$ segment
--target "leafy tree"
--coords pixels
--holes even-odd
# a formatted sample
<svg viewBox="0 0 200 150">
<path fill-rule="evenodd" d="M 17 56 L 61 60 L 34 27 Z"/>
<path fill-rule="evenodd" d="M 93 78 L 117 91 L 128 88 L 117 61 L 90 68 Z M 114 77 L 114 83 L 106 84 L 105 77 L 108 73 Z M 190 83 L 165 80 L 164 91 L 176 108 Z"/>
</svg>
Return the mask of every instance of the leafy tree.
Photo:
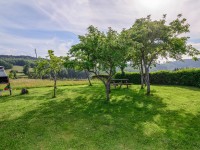
<svg viewBox="0 0 200 150">
<path fill-rule="evenodd" d="M 63 67 L 63 59 L 54 55 L 54 51 L 52 50 L 48 50 L 48 54 L 47 59 L 39 59 L 37 60 L 35 70 L 40 76 L 45 75 L 51 76 L 53 78 L 54 82 L 53 98 L 56 97 L 57 80 L 57 76 L 59 72 L 60 72 Z"/>
<path fill-rule="evenodd" d="M 134 43 L 128 38 L 128 30 L 123 29 L 119 35 L 118 44 L 119 42 L 119 47 L 121 50 L 122 51 L 126 52 L 128 53 L 124 53 L 123 59 L 124 58 L 120 64 L 119 67 L 121 71 L 122 76 L 125 76 L 125 72 L 124 71 L 125 67 L 127 67 L 127 62 L 131 61 L 132 55 L 130 52 L 131 47 L 132 49 L 131 45 Z"/>
<path fill-rule="evenodd" d="M 130 37 L 134 42 L 134 53 L 137 54 L 138 62 L 141 61 L 140 64 L 144 67 L 145 73 L 146 78 L 145 79 L 147 86 L 147 95 L 151 94 L 150 93 L 150 87 L 149 70 L 151 66 L 156 64 L 157 61 L 161 58 L 166 58 L 164 59 L 172 58 L 178 60 L 182 59 L 183 54 L 184 55 L 188 55 L 194 57 L 199 54 L 199 51 L 192 47 L 192 45 L 187 45 L 187 43 L 188 37 L 184 36 L 184 32 L 185 33 L 189 32 L 189 24 L 186 23 L 186 19 L 181 17 L 183 16 L 178 14 L 177 18 L 168 24 L 166 22 L 166 15 L 163 15 L 163 18 L 159 20 L 151 20 L 151 16 L 150 15 L 145 18 L 143 18 L 137 19 L 133 26 L 129 29 Z"/>
<path fill-rule="evenodd" d="M 11 70 L 9 73 L 9 78 L 13 79 L 17 79 L 17 71 L 15 70 Z"/>
<path fill-rule="evenodd" d="M 140 74 L 141 88 L 142 89 L 144 89 L 145 80 L 144 73 L 144 65 L 143 61 L 139 52 L 137 51 L 138 49 L 137 50 L 138 47 L 138 46 L 140 45 L 136 46 L 137 44 L 135 44 L 135 46 L 136 48 L 134 49 L 133 50 L 131 61 L 132 63 L 132 67 L 134 67 L 134 68 L 139 70 Z"/>
<path fill-rule="evenodd" d="M 87 34 L 83 36 L 79 36 L 80 43 L 77 44 L 73 46 L 72 47 L 70 51 L 71 54 L 75 59 L 78 63 L 79 61 L 82 66 L 82 68 L 86 69 L 89 72 L 94 74 L 97 78 L 101 80 L 105 87 L 106 91 L 106 96 L 108 102 L 110 99 L 110 83 L 112 78 L 116 71 L 116 67 L 119 67 L 122 63 L 127 52 L 127 49 L 122 49 L 122 46 L 120 42 L 119 34 L 111 28 L 110 27 L 106 33 L 100 32 L 97 28 L 93 26 L 89 26 L 88 28 L 88 32 Z"/>
<path fill-rule="evenodd" d="M 68 69 L 70 73 L 70 70 L 74 70 L 72 71 L 76 70 L 80 71 L 84 71 L 84 73 L 87 79 L 88 79 L 89 85 L 89 86 L 93 86 L 92 85 L 90 78 L 90 73 L 86 68 L 85 64 L 84 63 L 81 59 L 77 60 L 78 59 L 69 59 L 69 56 L 65 58 L 64 66 L 67 68 L 71 68 L 72 69 Z M 75 44 L 71 49 L 71 51 L 73 51 L 79 47 L 78 43 L 75 47 Z M 69 53 L 68 55 L 70 55 Z"/>
<path fill-rule="evenodd" d="M 0 66 L 2 66 L 6 69 L 12 69 L 13 65 L 10 63 L 6 61 L 0 59 Z"/>
<path fill-rule="evenodd" d="M 23 73 L 26 75 L 30 74 L 29 73 L 30 65 L 27 61 L 26 65 L 24 65 L 23 69 Z"/>
</svg>

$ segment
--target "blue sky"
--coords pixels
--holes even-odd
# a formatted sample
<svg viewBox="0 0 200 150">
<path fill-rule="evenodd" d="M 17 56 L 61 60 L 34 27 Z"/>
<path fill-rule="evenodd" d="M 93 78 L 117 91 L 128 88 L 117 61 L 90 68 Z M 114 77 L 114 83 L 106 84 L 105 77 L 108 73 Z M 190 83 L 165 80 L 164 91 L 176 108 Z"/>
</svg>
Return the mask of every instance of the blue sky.
<svg viewBox="0 0 200 150">
<path fill-rule="evenodd" d="M 88 26 L 92 24 L 105 31 L 110 26 L 119 31 L 123 28 L 129 28 L 134 22 L 136 18 L 145 17 L 151 13 L 153 19 L 158 19 L 162 17 L 162 14 L 167 14 L 167 20 L 175 19 L 177 14 L 182 13 L 185 18 L 187 18 L 190 25 L 190 32 L 189 36 L 191 37 L 188 44 L 191 44 L 198 49 L 200 49 L 200 21 L 199 17 L 200 13 L 200 0 L 0 0 L 0 54 L 17 55 L 29 55 L 34 56 L 34 49 L 36 48 L 40 56 L 44 57 L 46 54 L 48 49 L 53 49 L 57 55 L 65 55 L 72 45 L 78 42 L 77 35 L 85 33 Z"/>
</svg>

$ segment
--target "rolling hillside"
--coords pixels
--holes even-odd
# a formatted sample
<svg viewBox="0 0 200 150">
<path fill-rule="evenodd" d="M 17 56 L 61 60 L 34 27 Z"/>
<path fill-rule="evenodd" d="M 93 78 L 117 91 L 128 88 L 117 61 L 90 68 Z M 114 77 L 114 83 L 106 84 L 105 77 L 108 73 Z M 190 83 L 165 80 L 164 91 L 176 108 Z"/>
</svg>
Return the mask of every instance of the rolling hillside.
<svg viewBox="0 0 200 150">
<path fill-rule="evenodd" d="M 161 64 L 157 64 L 157 66 L 156 67 L 152 67 L 151 70 L 152 71 L 167 70 L 174 70 L 176 68 L 200 68 L 200 59 L 199 57 L 198 61 L 195 61 L 191 59 L 185 59 L 182 61 L 175 61 L 167 63 Z M 128 72 L 132 72 L 139 71 L 134 69 L 130 66 L 129 66 L 124 70 Z"/>
<path fill-rule="evenodd" d="M 151 71 L 166 70 L 174 70 L 176 68 L 200 68 L 200 57 L 197 62 L 191 59 L 185 59 L 182 61 L 178 61 L 168 62 L 170 63 L 159 64 L 155 67 L 151 68 Z M 4 60 L 3 61 L 10 64 L 14 66 L 25 66 L 23 65 L 27 62 L 29 62 L 32 68 L 34 65 L 34 60 L 35 62 L 36 58 L 29 56 L 20 56 L 4 55 L 0 55 L 0 60 Z M 128 66 L 125 70 L 125 71 L 129 72 L 133 72 L 138 70 L 134 70 L 131 66 Z"/>
</svg>

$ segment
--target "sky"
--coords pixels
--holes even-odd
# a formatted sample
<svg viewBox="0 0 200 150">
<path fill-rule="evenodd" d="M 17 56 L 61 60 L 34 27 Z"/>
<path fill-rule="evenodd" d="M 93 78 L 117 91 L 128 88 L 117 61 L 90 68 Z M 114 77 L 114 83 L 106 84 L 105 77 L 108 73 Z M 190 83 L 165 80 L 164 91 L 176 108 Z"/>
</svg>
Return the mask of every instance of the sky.
<svg viewBox="0 0 200 150">
<path fill-rule="evenodd" d="M 120 32 L 121 28 L 128 28 L 132 26 L 136 19 L 150 15 L 152 16 L 152 19 L 161 19 L 163 14 L 167 14 L 167 20 L 171 21 L 176 18 L 177 15 L 181 13 L 187 20 L 190 25 L 190 32 L 189 34 L 190 38 L 187 44 L 191 44 L 196 48 L 200 50 L 200 21 L 199 17 L 200 13 L 200 0 L 0 0 L 0 55 L 24 55 L 35 56 L 34 49 L 37 49 L 38 56 L 44 57 L 47 55 L 47 51 L 50 49 L 54 50 L 56 55 L 60 56 L 62 55 L 66 55 L 72 45 L 78 43 L 78 35 L 86 34 L 86 29 L 89 25 L 93 25 L 99 28 L 101 30 L 105 32 L 109 26 Z"/>
</svg>

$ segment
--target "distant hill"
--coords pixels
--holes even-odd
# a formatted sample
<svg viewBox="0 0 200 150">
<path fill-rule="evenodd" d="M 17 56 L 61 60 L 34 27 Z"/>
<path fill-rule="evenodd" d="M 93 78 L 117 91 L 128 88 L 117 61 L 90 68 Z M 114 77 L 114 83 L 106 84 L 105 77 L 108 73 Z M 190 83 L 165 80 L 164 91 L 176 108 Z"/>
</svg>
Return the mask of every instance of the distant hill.
<svg viewBox="0 0 200 150">
<path fill-rule="evenodd" d="M 11 58 L 22 59 L 34 60 L 37 58 L 34 57 L 22 55 L 18 56 L 8 55 L 0 55 L 0 59 L 3 58 L 3 59 L 7 58 Z"/>
<path fill-rule="evenodd" d="M 31 67 L 34 67 L 36 58 L 29 56 L 20 56 L 4 55 L 0 55 L 0 66 L 4 66 L 6 70 L 7 69 L 12 69 L 12 66 L 23 66 L 28 63 L 29 63 Z"/>
<path fill-rule="evenodd" d="M 174 70 L 176 68 L 200 68 L 200 57 L 197 62 L 191 59 L 185 59 L 182 61 L 175 61 L 167 63 L 161 64 L 157 64 L 157 66 L 151 68 L 151 71 L 166 70 Z M 0 55 L 0 67 L 2 62 L 2 66 L 5 66 L 5 63 L 13 65 L 24 66 L 28 61 L 30 64 L 32 68 L 34 65 L 34 60 L 36 60 L 36 58 L 34 57 L 21 55 L 21 56 L 4 55 Z M 124 70 L 128 72 L 132 72 L 139 71 L 134 69 L 130 66 L 129 66 Z M 9 67 L 8 68 L 9 70 Z"/>
<path fill-rule="evenodd" d="M 198 61 L 195 61 L 191 59 L 185 59 L 182 61 L 175 61 L 162 64 L 157 64 L 156 67 L 153 67 L 149 70 L 152 71 L 167 70 L 174 70 L 176 68 L 200 68 L 200 59 L 199 57 Z M 138 72 L 138 70 L 134 69 L 130 66 L 128 66 L 125 70 L 125 71 L 130 72 Z"/>
<path fill-rule="evenodd" d="M 182 61 L 175 61 L 167 63 L 162 64 L 158 64 L 155 68 L 152 68 L 153 71 L 153 69 L 158 70 L 174 70 L 176 68 L 200 68 L 200 59 L 199 57 L 198 61 L 195 61 L 191 59 L 185 59 Z"/>
</svg>

